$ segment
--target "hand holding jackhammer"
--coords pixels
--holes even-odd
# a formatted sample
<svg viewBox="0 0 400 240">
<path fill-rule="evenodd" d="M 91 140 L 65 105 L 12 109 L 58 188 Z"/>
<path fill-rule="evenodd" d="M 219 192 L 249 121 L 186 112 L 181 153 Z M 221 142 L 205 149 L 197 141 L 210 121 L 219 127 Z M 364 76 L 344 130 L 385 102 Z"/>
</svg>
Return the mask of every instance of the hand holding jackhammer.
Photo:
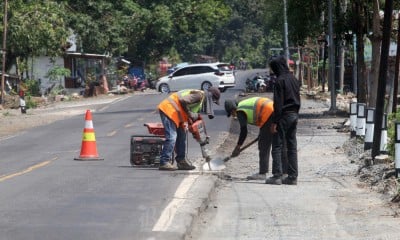
<svg viewBox="0 0 400 240">
<path fill-rule="evenodd" d="M 210 170 L 211 169 L 210 165 L 209 161 L 210 163 L 211 158 L 205 146 L 209 143 L 209 137 L 207 134 L 206 130 L 205 125 L 200 114 L 198 114 L 197 119 L 193 120 L 192 118 L 189 118 L 188 123 L 189 124 L 188 128 L 189 132 L 191 132 L 194 139 L 199 143 L 203 157 L 209 165 Z"/>
<path fill-rule="evenodd" d="M 201 138 L 200 133 L 196 127 L 193 127 L 193 124 L 197 121 L 201 121 L 202 119 L 201 115 L 199 114 L 191 114 L 188 121 L 188 129 L 190 133 L 192 133 L 193 138 L 199 142 L 201 142 Z"/>
</svg>

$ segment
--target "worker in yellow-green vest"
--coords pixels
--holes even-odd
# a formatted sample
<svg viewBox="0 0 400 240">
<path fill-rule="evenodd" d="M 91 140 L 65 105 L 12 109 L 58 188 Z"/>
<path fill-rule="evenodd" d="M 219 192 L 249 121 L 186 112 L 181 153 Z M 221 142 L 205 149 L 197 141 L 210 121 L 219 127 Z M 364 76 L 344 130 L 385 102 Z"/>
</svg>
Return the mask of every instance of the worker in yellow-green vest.
<svg viewBox="0 0 400 240">
<path fill-rule="evenodd" d="M 271 125 L 270 117 L 273 112 L 273 102 L 271 99 L 263 97 L 252 97 L 238 102 L 234 100 L 226 100 L 224 106 L 228 117 L 232 116 L 238 119 L 240 127 L 240 132 L 238 142 L 231 155 L 231 157 L 237 157 L 240 153 L 240 149 L 246 139 L 248 132 L 248 124 L 257 126 L 259 129 L 258 141 L 259 159 L 259 172 L 258 172 L 247 177 L 248 180 L 265 180 L 269 165 L 269 159 L 272 141 L 272 134 L 270 130 L 270 123 Z"/>
<path fill-rule="evenodd" d="M 214 118 L 212 103 L 219 104 L 220 92 L 218 88 L 214 87 L 211 87 L 206 91 L 191 89 L 183 90 L 173 93 L 161 102 L 158 106 L 158 108 L 165 133 L 165 139 L 161 153 L 159 170 L 192 170 L 196 168 L 186 160 L 186 131 L 185 126 L 190 118 L 194 123 L 199 117 L 199 113 L 204 107 L 206 113 L 210 119 Z M 176 153 L 175 159 L 177 163 L 177 169 L 171 162 L 174 149 Z"/>
</svg>

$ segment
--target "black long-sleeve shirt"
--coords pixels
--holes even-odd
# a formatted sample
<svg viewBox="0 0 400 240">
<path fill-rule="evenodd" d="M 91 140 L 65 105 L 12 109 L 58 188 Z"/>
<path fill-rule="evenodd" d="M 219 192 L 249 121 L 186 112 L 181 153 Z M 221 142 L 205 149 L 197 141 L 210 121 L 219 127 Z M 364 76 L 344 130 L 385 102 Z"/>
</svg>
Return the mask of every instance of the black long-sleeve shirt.
<svg viewBox="0 0 400 240">
<path fill-rule="evenodd" d="M 242 111 L 237 111 L 237 118 L 239 122 L 240 126 L 240 132 L 238 142 L 237 144 L 241 146 L 242 146 L 247 136 L 248 131 L 247 126 L 247 118 L 246 114 Z"/>
<path fill-rule="evenodd" d="M 273 96 L 274 104 L 274 112 L 272 116 L 272 121 L 277 124 L 281 118 L 283 113 L 288 112 L 299 112 L 300 107 L 301 103 L 300 98 L 300 82 L 290 72 L 286 62 L 286 59 L 282 57 L 275 57 L 270 63 L 271 70 L 277 75 L 277 78 L 274 87 L 274 98 Z"/>
</svg>

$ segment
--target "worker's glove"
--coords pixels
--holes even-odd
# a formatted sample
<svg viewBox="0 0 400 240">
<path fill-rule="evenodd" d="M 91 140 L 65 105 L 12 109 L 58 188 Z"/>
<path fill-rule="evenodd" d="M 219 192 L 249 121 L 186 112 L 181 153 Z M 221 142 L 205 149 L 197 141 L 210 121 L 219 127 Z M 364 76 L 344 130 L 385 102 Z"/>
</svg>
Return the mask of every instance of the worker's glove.
<svg viewBox="0 0 400 240">
<path fill-rule="evenodd" d="M 189 127 L 189 124 L 186 122 L 182 123 L 181 123 L 179 127 L 180 127 L 186 131 L 188 131 Z"/>
<path fill-rule="evenodd" d="M 240 146 L 237 145 L 233 151 L 231 155 L 231 157 L 235 157 L 239 156 L 240 152 Z"/>
</svg>

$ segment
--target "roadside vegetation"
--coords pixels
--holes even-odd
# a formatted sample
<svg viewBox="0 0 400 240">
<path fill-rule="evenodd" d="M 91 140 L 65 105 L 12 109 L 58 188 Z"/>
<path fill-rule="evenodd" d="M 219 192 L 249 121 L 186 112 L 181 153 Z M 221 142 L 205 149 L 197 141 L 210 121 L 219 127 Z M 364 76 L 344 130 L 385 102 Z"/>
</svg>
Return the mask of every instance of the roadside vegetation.
<svg viewBox="0 0 400 240">
<path fill-rule="evenodd" d="M 77 44 L 77 51 L 86 53 L 107 54 L 114 57 L 122 56 L 142 61 L 149 65 L 153 65 L 166 58 L 173 63 L 184 61 L 193 61 L 196 55 L 212 56 L 220 61 L 238 64 L 241 58 L 254 68 L 265 67 L 270 56 L 283 53 L 284 34 L 283 1 L 277 0 L 266 1 L 256 0 L 247 1 L 241 0 L 225 1 L 219 0 L 143 1 L 125 0 L 119 1 L 97 0 L 46 0 L 42 1 L 15 0 L 9 1 L 7 41 L 7 70 L 13 65 L 17 64 L 17 74 L 29 79 L 31 58 L 37 56 L 59 56 L 71 45 L 67 38 L 74 34 Z M 290 54 L 293 59 L 299 61 L 299 67 L 305 72 L 299 77 L 306 78 L 313 87 L 321 83 L 327 73 L 321 69 L 327 55 L 321 56 L 328 30 L 328 1 L 308 0 L 295 1 L 287 0 L 288 34 Z M 373 32 L 374 26 L 365 23 L 373 22 L 376 16 L 372 13 L 382 10 L 384 1 L 378 1 L 377 6 L 369 2 L 358 0 L 350 1 L 334 1 L 334 28 L 338 51 L 348 47 L 346 53 L 353 59 L 352 38 L 349 34 L 360 35 L 375 41 L 382 34 Z M 399 9 L 399 3 L 395 3 L 395 9 Z M 308 75 L 308 68 L 313 69 Z M 4 1 L 0 6 L 4 9 Z M 1 25 L 0 32 L 4 29 Z"/>
</svg>

